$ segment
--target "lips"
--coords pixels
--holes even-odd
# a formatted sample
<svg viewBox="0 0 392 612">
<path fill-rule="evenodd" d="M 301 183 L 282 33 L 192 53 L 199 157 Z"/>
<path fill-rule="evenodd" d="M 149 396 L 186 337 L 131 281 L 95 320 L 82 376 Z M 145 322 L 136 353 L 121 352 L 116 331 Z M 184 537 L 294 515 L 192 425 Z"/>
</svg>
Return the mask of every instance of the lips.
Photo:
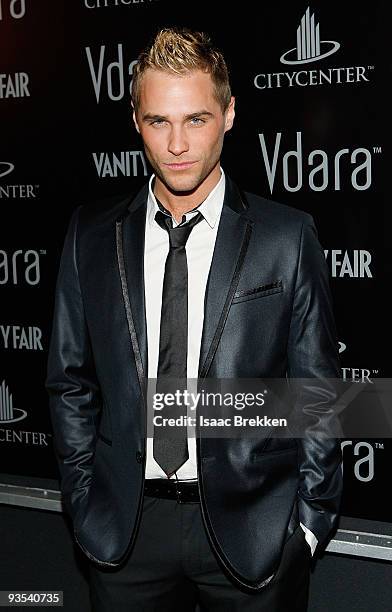
<svg viewBox="0 0 392 612">
<path fill-rule="evenodd" d="M 173 170 L 183 170 L 189 168 L 197 162 L 193 161 L 191 162 L 176 163 L 170 164 L 172 163 L 166 163 L 165 166 Z"/>
</svg>

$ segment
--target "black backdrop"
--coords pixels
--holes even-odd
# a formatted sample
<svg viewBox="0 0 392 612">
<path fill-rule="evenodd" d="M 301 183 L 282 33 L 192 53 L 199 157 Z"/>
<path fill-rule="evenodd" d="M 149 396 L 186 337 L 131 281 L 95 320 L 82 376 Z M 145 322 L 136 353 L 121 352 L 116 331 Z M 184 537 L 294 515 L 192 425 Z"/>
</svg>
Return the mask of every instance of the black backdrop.
<svg viewBox="0 0 392 612">
<path fill-rule="evenodd" d="M 390 377 L 388 279 L 390 211 L 386 200 L 388 173 L 391 159 L 389 144 L 390 70 L 387 2 L 360 3 L 283 1 L 214 3 L 171 0 L 34 0 L 0 0 L 0 196 L 1 218 L 0 241 L 0 458 L 1 472 L 26 476 L 27 483 L 35 477 L 56 478 L 57 472 L 44 382 L 56 276 L 66 227 L 73 208 L 88 199 L 137 190 L 149 174 L 139 137 L 132 125 L 129 94 L 133 63 L 158 26 L 182 25 L 207 31 L 225 53 L 230 70 L 237 114 L 234 129 L 227 134 L 221 165 L 242 188 L 312 213 L 330 268 L 344 379 L 363 384 Z M 344 515 L 392 522 L 392 513 L 385 500 L 392 446 L 387 430 L 384 438 L 348 439 L 343 443 L 345 488 L 343 511 Z M 372 402 L 366 407 L 371 418 Z"/>
</svg>

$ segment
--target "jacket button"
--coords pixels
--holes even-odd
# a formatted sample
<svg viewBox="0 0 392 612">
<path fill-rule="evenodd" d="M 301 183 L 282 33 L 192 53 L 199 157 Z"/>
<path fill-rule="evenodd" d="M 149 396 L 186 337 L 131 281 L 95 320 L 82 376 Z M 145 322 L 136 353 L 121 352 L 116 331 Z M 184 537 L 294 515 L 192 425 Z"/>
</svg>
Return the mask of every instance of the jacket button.
<svg viewBox="0 0 392 612">
<path fill-rule="evenodd" d="M 143 459 L 143 453 L 139 451 L 137 451 L 136 454 L 136 459 L 138 463 L 142 463 Z"/>
</svg>

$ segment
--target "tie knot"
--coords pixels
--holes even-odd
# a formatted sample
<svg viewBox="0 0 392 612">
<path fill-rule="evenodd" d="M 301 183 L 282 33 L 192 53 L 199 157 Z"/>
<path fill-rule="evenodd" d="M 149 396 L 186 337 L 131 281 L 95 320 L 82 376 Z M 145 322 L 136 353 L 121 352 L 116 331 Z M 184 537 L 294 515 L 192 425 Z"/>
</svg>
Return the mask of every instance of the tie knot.
<svg viewBox="0 0 392 612">
<path fill-rule="evenodd" d="M 170 248 L 185 247 L 186 243 L 193 228 L 196 224 L 200 222 L 203 218 L 202 214 L 199 212 L 195 215 L 187 222 L 183 222 L 175 227 L 172 226 L 172 218 L 161 211 L 157 211 L 155 217 L 156 222 L 164 229 L 168 232 L 169 236 Z"/>
</svg>

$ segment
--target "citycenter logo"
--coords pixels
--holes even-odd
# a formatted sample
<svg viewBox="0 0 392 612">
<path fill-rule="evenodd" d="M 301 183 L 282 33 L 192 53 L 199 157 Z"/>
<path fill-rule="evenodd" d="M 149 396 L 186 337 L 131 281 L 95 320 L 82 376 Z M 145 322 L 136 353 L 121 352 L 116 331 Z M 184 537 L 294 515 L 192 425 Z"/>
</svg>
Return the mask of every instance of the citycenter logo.
<svg viewBox="0 0 392 612">
<path fill-rule="evenodd" d="M 16 422 L 22 420 L 27 417 L 27 412 L 14 406 L 12 393 L 10 393 L 8 385 L 5 384 L 5 380 L 3 380 L 0 389 L 0 423 L 11 423 Z"/>
<path fill-rule="evenodd" d="M 16 407 L 14 403 L 13 395 L 4 379 L 0 386 L 0 444 L 6 444 L 32 446 L 48 447 L 50 442 L 49 438 L 52 438 L 52 434 L 38 431 L 27 431 L 15 428 L 12 424 L 19 422 L 25 419 L 28 415 L 26 410 Z M 2 426 L 10 423 L 13 427 L 7 428 Z"/>
<path fill-rule="evenodd" d="M 15 168 L 14 164 L 13 164 L 9 162 L 0 162 L 0 178 L 2 178 L 11 173 Z"/>
<path fill-rule="evenodd" d="M 344 66 L 319 69 L 301 69 L 285 72 L 259 73 L 254 78 L 254 86 L 259 90 L 287 87 L 300 87 L 330 85 L 366 82 L 370 82 L 370 72 L 375 69 L 373 65 L 366 66 Z M 324 59 L 336 53 L 341 47 L 339 42 L 332 40 L 321 40 L 320 26 L 308 7 L 303 15 L 297 28 L 296 36 L 297 46 L 285 52 L 280 56 L 280 62 L 286 66 L 301 67 Z"/>
<path fill-rule="evenodd" d="M 281 63 L 295 65 L 308 63 L 323 59 L 335 53 L 340 47 L 340 43 L 333 41 L 320 41 L 320 32 L 319 23 L 315 24 L 315 19 L 314 14 L 310 15 L 310 7 L 308 7 L 305 13 L 302 17 L 301 22 L 297 29 L 297 46 L 283 54 L 280 59 Z M 289 59 L 294 54 L 296 53 L 296 59 Z M 322 47 L 327 50 L 322 52 Z"/>
<path fill-rule="evenodd" d="M 0 184 L 0 199 L 25 199 L 36 198 L 38 194 L 39 185 L 25 184 Z M 13 163 L 6 161 L 0 161 L 0 179 L 1 179 L 12 173 L 15 169 L 15 165 Z"/>
<path fill-rule="evenodd" d="M 344 352 L 346 350 L 347 346 L 342 342 L 340 341 L 338 342 L 339 346 L 339 354 Z"/>
</svg>

